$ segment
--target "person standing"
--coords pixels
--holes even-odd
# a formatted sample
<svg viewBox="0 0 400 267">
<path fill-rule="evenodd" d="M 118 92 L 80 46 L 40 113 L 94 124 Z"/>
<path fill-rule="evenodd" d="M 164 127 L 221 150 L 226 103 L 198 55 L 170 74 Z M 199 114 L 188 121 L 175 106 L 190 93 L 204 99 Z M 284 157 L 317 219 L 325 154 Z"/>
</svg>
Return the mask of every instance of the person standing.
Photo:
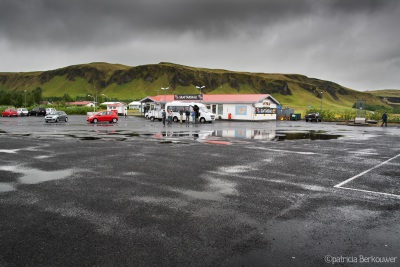
<svg viewBox="0 0 400 267">
<path fill-rule="evenodd" d="M 186 108 L 185 114 L 186 116 L 186 122 L 185 120 L 186 124 L 189 124 L 190 120 L 190 114 L 191 116 L 189 108 Z"/>
<path fill-rule="evenodd" d="M 166 114 L 165 110 L 162 110 L 162 117 L 163 127 L 165 127 L 166 115 Z"/>
<path fill-rule="evenodd" d="M 196 105 L 194 105 L 193 109 L 195 112 L 195 120 L 196 124 L 199 118 L 200 112 L 199 111 L 199 107 Z"/>
<path fill-rule="evenodd" d="M 192 123 L 195 123 L 195 112 L 193 109 L 191 113 L 192 119 Z"/>
<path fill-rule="evenodd" d="M 382 116 L 382 122 L 381 127 L 383 127 L 384 123 L 386 128 L 387 126 L 387 121 L 388 117 L 386 111 Z"/>
<path fill-rule="evenodd" d="M 180 119 L 180 123 L 182 124 L 183 123 L 183 119 L 184 109 L 183 106 L 180 111 L 179 109 Z"/>
<path fill-rule="evenodd" d="M 173 115 L 172 110 L 169 109 L 167 110 L 168 114 L 168 125 L 171 124 L 172 124 L 172 117 Z"/>
</svg>

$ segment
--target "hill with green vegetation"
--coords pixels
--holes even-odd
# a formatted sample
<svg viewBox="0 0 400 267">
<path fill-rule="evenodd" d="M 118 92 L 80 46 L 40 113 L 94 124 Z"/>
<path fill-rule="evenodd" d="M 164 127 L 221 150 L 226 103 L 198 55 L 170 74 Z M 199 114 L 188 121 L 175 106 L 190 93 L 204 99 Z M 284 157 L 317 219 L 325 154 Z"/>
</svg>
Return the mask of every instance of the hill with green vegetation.
<svg viewBox="0 0 400 267">
<path fill-rule="evenodd" d="M 386 89 L 388 90 L 381 90 L 367 91 L 370 93 L 375 96 L 379 97 L 383 102 L 395 108 L 399 109 L 400 107 L 400 90 Z"/>
<path fill-rule="evenodd" d="M 238 94 L 259 93 L 270 94 L 279 101 L 285 107 L 293 108 L 300 112 L 310 108 L 320 108 L 322 103 L 323 109 L 340 110 L 352 108 L 357 99 L 365 99 L 370 106 L 376 106 L 389 107 L 382 97 L 371 92 L 361 92 L 347 88 L 333 82 L 318 79 L 296 74 L 277 74 L 238 72 L 218 69 L 197 68 L 164 62 L 133 67 L 122 65 L 97 62 L 88 64 L 75 65 L 49 71 L 21 73 L 0 73 L 0 91 L 6 92 L 12 99 L 12 94 L 24 92 L 26 97 L 27 91 L 29 101 L 35 102 L 34 94 L 41 95 L 46 100 L 92 100 L 88 95 L 98 95 L 99 101 L 112 100 L 118 100 L 123 101 L 138 100 L 151 95 L 164 94 L 162 87 L 170 87 L 166 94 L 195 94 L 200 93 L 196 86 L 205 86 L 201 93 L 212 94 Z M 0 98 L 0 104 L 6 100 Z"/>
</svg>

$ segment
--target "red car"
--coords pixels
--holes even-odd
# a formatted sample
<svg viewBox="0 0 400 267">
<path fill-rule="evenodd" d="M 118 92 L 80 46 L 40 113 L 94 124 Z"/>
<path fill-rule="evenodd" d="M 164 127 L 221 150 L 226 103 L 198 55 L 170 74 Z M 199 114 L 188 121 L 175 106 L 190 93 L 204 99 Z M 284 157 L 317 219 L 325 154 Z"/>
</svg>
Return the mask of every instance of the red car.
<svg viewBox="0 0 400 267">
<path fill-rule="evenodd" d="M 16 109 L 9 108 L 7 109 L 2 112 L 2 116 L 4 117 L 8 116 L 7 117 L 15 116 L 16 118 L 18 115 L 18 113 Z"/>
<path fill-rule="evenodd" d="M 102 111 L 87 117 L 87 121 L 90 123 L 104 122 L 116 123 L 118 120 L 118 116 L 115 112 L 111 111 Z"/>
</svg>

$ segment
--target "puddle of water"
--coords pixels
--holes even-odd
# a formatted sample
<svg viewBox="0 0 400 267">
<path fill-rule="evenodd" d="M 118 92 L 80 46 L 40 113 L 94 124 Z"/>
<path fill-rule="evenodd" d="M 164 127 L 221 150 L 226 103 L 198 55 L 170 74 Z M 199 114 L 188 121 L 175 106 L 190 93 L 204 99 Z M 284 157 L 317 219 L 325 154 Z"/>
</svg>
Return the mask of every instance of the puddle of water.
<svg viewBox="0 0 400 267">
<path fill-rule="evenodd" d="M 88 136 L 86 137 L 77 137 L 81 140 L 97 140 L 102 139 L 100 137 L 96 137 Z"/>
<path fill-rule="evenodd" d="M 207 200 L 215 201 L 219 201 L 223 200 L 224 197 L 216 192 L 208 191 L 200 191 L 186 190 L 180 192 L 188 196 L 196 199 Z"/>
<path fill-rule="evenodd" d="M 0 149 L 0 153 L 6 153 L 11 154 L 18 153 L 16 152 L 20 149 Z"/>
<path fill-rule="evenodd" d="M 15 190 L 15 187 L 10 183 L 0 183 L 0 192 L 4 192 L 13 191 Z"/>
<path fill-rule="evenodd" d="M 23 176 L 19 178 L 16 183 L 0 183 L 0 192 L 10 191 L 15 190 L 15 186 L 19 184 L 35 184 L 55 180 L 63 179 L 69 176 L 73 173 L 73 170 L 71 169 L 52 171 L 44 171 L 37 169 L 27 168 L 23 168 L 20 166 L 0 166 L 0 170 L 4 171 L 8 171 L 16 173 L 21 173 Z"/>
<path fill-rule="evenodd" d="M 311 140 L 330 140 L 337 139 L 341 137 L 343 137 L 343 135 L 328 134 L 326 132 L 322 131 L 309 131 L 307 132 L 278 132 L 277 131 L 275 140 L 277 141 L 294 140 L 302 140 L 306 139 Z"/>
<path fill-rule="evenodd" d="M 231 140 L 246 139 L 252 139 L 272 141 L 297 140 L 307 139 L 310 140 L 327 140 L 338 139 L 344 135 L 330 134 L 324 131 L 307 131 L 291 132 L 287 131 L 263 130 L 246 129 L 240 130 L 234 130 L 199 131 L 187 132 L 175 132 L 171 131 L 154 134 L 151 135 L 152 138 L 183 138 L 201 141 L 205 143 L 229 145 Z M 139 134 L 139 136 L 145 137 L 149 137 L 149 135 Z M 216 137 L 221 138 L 225 138 L 225 140 L 219 140 L 214 138 Z M 130 135 L 134 137 L 138 135 Z"/>
</svg>

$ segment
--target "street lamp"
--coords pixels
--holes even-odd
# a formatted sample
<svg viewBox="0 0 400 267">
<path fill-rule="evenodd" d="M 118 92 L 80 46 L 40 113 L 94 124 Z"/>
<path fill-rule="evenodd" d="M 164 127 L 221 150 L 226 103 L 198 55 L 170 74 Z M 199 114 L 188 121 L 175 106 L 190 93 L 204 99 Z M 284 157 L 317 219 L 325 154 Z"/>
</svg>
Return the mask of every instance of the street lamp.
<svg viewBox="0 0 400 267">
<path fill-rule="evenodd" d="M 108 102 L 109 97 L 104 94 L 101 95 L 105 97 L 106 97 L 106 102 Z"/>
<path fill-rule="evenodd" d="M 202 89 L 206 88 L 204 87 L 206 86 L 196 86 L 196 88 L 200 90 L 201 99 L 202 99 Z M 200 101 L 201 101 L 202 100 L 200 100 Z"/>
<path fill-rule="evenodd" d="M 196 86 L 196 88 L 200 90 L 200 94 L 202 94 L 202 89 L 206 88 L 204 87 L 206 86 L 203 86 L 199 87 L 201 86 Z"/>
<path fill-rule="evenodd" d="M 88 96 L 93 98 L 94 102 L 93 100 L 94 108 L 94 113 L 95 111 L 95 97 L 89 94 L 88 95 Z"/>
<path fill-rule="evenodd" d="M 162 88 L 160 89 L 164 91 L 164 109 L 165 107 L 166 99 L 166 95 L 165 94 L 167 89 L 168 91 L 169 87 L 165 87 L 167 88 Z"/>
</svg>

